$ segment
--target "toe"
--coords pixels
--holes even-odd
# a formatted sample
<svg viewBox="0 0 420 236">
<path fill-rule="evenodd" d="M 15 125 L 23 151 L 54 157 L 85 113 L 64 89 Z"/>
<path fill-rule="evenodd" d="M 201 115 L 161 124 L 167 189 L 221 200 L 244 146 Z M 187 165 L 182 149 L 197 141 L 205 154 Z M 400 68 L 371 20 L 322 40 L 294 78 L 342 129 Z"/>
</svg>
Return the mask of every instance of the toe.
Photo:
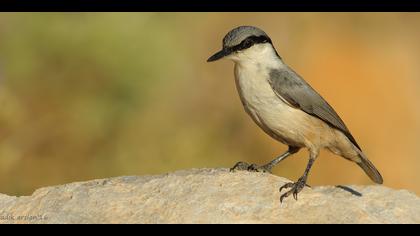
<svg viewBox="0 0 420 236">
<path fill-rule="evenodd" d="M 239 162 L 235 164 L 230 170 L 232 172 L 238 170 L 248 170 L 248 169 L 250 165 L 248 163 L 244 162 Z"/>
<path fill-rule="evenodd" d="M 298 200 L 297 195 L 298 197 L 299 190 L 298 192 L 296 188 L 293 192 L 293 196 L 296 201 Z"/>
<path fill-rule="evenodd" d="M 290 188 L 294 186 L 294 183 L 290 182 L 291 183 L 287 183 L 282 186 L 279 188 L 279 192 L 280 192 L 284 189 L 286 188 Z"/>
<path fill-rule="evenodd" d="M 260 172 L 269 173 L 271 174 L 272 173 L 271 169 L 272 170 L 271 166 L 267 165 L 263 165 L 265 166 L 261 166 L 259 169 Z"/>
<path fill-rule="evenodd" d="M 294 200 L 298 200 L 298 195 L 305 186 L 305 182 L 303 179 L 299 179 L 296 183 L 287 183 L 280 187 L 279 191 L 281 192 L 284 188 L 293 188 L 291 189 L 282 195 L 281 194 L 280 201 L 281 203 L 284 199 L 290 195 L 293 195 Z"/>
<path fill-rule="evenodd" d="M 281 195 L 280 200 L 281 204 L 283 202 L 284 198 L 288 197 L 290 195 L 290 191 L 287 192 Z"/>
<path fill-rule="evenodd" d="M 250 171 L 259 171 L 259 168 L 256 164 L 252 164 L 248 166 L 247 170 Z"/>
<path fill-rule="evenodd" d="M 271 173 L 270 169 L 266 168 L 268 167 L 263 166 L 259 166 L 255 164 L 251 164 L 251 166 L 250 164 L 247 170 L 249 171 L 256 172 Z"/>
</svg>

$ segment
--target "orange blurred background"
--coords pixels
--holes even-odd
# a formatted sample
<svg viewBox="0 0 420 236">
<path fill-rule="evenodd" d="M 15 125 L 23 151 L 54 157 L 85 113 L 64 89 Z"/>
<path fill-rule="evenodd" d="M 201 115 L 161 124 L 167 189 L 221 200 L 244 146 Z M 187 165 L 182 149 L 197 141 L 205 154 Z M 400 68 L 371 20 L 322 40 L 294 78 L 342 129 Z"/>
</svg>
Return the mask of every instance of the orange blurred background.
<svg viewBox="0 0 420 236">
<path fill-rule="evenodd" d="M 408 189 L 419 194 L 420 140 L 420 13 L 0 13 L 0 193 L 15 195 L 29 194 L 39 187 L 111 176 L 157 174 L 180 169 L 210 167 L 230 167 L 238 161 L 243 161 L 264 164 L 288 148 L 273 140 L 261 131 L 244 112 L 234 85 L 232 62 L 205 63 L 207 58 L 221 48 L 221 39 L 231 29 L 240 25 L 254 25 L 267 31 L 282 58 L 312 85 L 335 109 L 347 125 L 364 151 L 381 172 L 386 186 Z M 373 184 L 356 165 L 324 150 L 315 164 L 308 181 L 310 185 Z M 275 167 L 274 173 L 295 180 L 302 174 L 307 162 L 307 152 L 303 150 Z"/>
</svg>

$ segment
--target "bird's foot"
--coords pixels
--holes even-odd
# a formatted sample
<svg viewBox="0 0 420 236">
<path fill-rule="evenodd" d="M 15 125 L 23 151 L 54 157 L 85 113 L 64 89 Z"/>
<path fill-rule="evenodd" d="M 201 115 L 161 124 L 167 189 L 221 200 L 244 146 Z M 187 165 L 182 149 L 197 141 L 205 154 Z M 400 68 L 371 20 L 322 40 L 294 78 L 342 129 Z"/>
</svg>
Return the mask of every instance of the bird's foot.
<svg viewBox="0 0 420 236">
<path fill-rule="evenodd" d="M 272 167 L 268 165 L 259 166 L 255 164 L 249 164 L 245 162 L 237 162 L 230 170 L 231 172 L 238 171 L 243 171 L 258 172 L 271 173 L 271 171 Z"/>
<path fill-rule="evenodd" d="M 293 194 L 294 199 L 297 200 L 297 196 L 300 191 L 306 186 L 307 186 L 311 187 L 308 185 L 306 185 L 306 178 L 301 177 L 297 182 L 293 183 L 294 182 L 284 184 L 284 185 L 280 187 L 279 192 L 286 188 L 291 188 L 291 189 L 282 195 L 281 194 L 280 201 L 282 204 L 283 199 Z"/>
</svg>

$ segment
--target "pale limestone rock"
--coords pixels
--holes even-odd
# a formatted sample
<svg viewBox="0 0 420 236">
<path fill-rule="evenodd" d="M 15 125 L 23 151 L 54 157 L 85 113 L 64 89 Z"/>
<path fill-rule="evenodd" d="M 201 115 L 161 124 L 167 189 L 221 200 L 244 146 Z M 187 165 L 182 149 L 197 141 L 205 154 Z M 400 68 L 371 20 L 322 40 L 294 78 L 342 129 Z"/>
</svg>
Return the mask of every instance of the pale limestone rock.
<svg viewBox="0 0 420 236">
<path fill-rule="evenodd" d="M 67 184 L 65 185 L 42 188 L 34 192 L 32 196 L 12 197 L 0 194 L 0 223 L 420 223 L 420 199 L 416 195 L 405 190 L 395 190 L 381 186 L 347 186 L 357 192 L 352 192 L 333 186 L 306 188 L 300 193 L 297 202 L 291 196 L 280 205 L 278 188 L 290 180 L 269 174 L 242 172 L 231 173 L 226 169 L 194 169 L 154 176 L 136 176 L 120 177 Z"/>
</svg>

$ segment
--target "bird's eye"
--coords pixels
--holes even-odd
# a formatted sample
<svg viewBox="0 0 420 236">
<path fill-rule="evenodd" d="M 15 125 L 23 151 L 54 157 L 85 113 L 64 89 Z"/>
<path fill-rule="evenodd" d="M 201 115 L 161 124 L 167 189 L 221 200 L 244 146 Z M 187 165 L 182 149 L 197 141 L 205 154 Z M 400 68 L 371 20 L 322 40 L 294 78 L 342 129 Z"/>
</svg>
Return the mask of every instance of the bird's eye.
<svg viewBox="0 0 420 236">
<path fill-rule="evenodd" d="M 243 46 L 244 48 L 248 48 L 252 46 L 253 42 L 253 40 L 249 38 L 246 38 L 243 42 Z"/>
</svg>

